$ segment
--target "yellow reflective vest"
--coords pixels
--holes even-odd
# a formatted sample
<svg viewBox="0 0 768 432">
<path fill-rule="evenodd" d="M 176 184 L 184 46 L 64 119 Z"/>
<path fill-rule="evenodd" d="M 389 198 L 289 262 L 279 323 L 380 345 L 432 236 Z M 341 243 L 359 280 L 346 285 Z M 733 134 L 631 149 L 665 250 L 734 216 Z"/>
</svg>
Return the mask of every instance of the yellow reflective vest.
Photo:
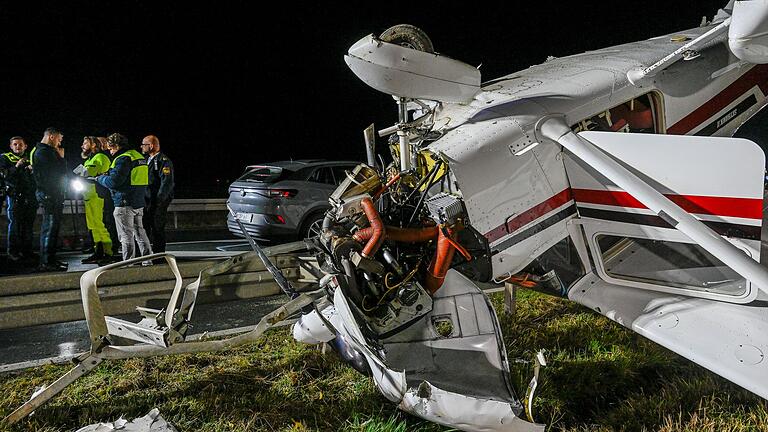
<svg viewBox="0 0 768 432">
<path fill-rule="evenodd" d="M 110 168 L 114 168 L 118 159 L 122 157 L 129 157 L 131 160 L 132 166 L 130 178 L 130 186 L 147 186 L 149 182 L 148 169 L 145 158 L 140 153 L 135 150 L 131 149 L 117 156 L 111 163 Z"/>
</svg>

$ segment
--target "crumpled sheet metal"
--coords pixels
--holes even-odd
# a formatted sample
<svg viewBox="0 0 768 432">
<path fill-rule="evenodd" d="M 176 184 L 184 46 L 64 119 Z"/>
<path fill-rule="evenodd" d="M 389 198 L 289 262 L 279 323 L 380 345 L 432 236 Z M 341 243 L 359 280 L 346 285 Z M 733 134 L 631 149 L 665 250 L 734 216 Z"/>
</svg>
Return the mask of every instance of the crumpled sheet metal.
<svg viewBox="0 0 768 432">
<path fill-rule="evenodd" d="M 112 423 L 100 423 L 87 426 L 77 430 L 77 432 L 109 432 L 113 431 L 136 432 L 178 432 L 177 429 L 163 419 L 158 409 L 154 408 L 145 416 L 130 421 L 120 418 Z"/>
<path fill-rule="evenodd" d="M 546 425 L 530 423 L 517 416 L 513 408 L 509 403 L 493 400 L 476 398 L 446 391 L 433 386 L 425 381 L 417 388 L 408 388 L 405 373 L 392 370 L 375 355 L 364 342 L 364 338 L 352 315 L 349 305 L 341 290 L 337 290 L 333 297 L 337 315 L 331 319 L 332 324 L 349 335 L 349 340 L 365 355 L 371 370 L 373 379 L 381 393 L 389 400 L 399 404 L 400 409 L 430 421 L 464 431 L 477 432 L 544 432 Z"/>
<path fill-rule="evenodd" d="M 519 432 L 542 432 L 546 429 L 544 424 L 529 423 L 517 416 L 509 403 L 498 401 L 471 397 L 439 389 L 425 381 L 417 388 L 411 388 L 405 394 L 399 405 L 400 409 L 435 423 L 453 427 L 463 431 L 478 432 L 510 431 Z"/>
</svg>

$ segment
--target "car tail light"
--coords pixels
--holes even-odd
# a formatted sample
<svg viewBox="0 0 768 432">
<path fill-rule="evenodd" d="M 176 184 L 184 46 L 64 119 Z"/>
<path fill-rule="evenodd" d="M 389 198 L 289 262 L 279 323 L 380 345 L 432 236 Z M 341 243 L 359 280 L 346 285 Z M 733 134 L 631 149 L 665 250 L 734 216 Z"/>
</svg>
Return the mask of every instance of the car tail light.
<svg viewBox="0 0 768 432">
<path fill-rule="evenodd" d="M 264 215 L 266 220 L 270 223 L 277 224 L 285 224 L 286 222 L 284 217 L 280 215 Z"/>
<path fill-rule="evenodd" d="M 296 195 L 298 191 L 294 189 L 267 189 L 267 195 L 271 198 L 291 198 Z"/>
</svg>

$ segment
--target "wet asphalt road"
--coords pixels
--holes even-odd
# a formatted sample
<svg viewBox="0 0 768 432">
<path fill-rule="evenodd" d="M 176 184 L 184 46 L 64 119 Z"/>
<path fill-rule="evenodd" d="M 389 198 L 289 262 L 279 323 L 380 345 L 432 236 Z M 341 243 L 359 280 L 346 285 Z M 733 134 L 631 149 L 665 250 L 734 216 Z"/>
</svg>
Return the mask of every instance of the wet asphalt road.
<svg viewBox="0 0 768 432">
<path fill-rule="evenodd" d="M 15 329 L 0 330 L 0 372 L 8 371 L 53 361 L 64 362 L 75 354 L 89 349 L 88 334 L 85 320 Z M 242 300 L 206 305 L 196 305 L 189 334 L 193 335 L 255 325 L 263 316 L 276 308 L 287 300 L 284 295 L 270 297 Z M 251 249 L 243 240 L 230 240 L 169 243 L 167 250 L 182 257 L 186 254 L 193 256 L 185 259 L 200 259 L 208 255 L 223 258 Z M 79 261 L 87 255 L 78 253 L 61 254 L 70 264 L 69 271 L 84 271 L 96 267 L 96 265 L 82 265 Z M 117 316 L 128 321 L 138 322 L 140 318 L 138 313 Z"/>
<path fill-rule="evenodd" d="M 65 362 L 75 354 L 89 350 L 88 333 L 85 320 L 37 326 L 18 329 L 0 330 L 0 372 L 4 372 L 51 362 Z M 287 297 L 282 295 L 205 305 L 196 305 L 189 334 L 196 335 L 256 325 L 262 317 L 287 301 Z M 140 318 L 138 313 L 116 316 L 127 321 L 139 322 Z"/>
</svg>

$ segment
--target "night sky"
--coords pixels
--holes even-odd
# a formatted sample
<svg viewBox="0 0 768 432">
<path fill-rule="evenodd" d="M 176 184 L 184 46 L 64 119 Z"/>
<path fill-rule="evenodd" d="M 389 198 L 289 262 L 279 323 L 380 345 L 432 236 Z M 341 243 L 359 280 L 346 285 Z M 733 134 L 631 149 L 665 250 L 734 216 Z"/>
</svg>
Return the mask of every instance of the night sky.
<svg viewBox="0 0 768 432">
<path fill-rule="evenodd" d="M 177 197 L 224 197 L 225 186 L 249 164 L 292 158 L 363 159 L 362 129 L 374 121 L 379 129 L 391 125 L 397 119 L 393 99 L 365 86 L 346 66 L 342 57 L 350 45 L 368 33 L 380 33 L 393 24 L 408 23 L 425 29 L 439 52 L 480 67 L 484 82 L 544 61 L 548 55 L 562 56 L 695 27 L 705 14 L 710 19 L 727 1 L 688 1 L 557 2 L 553 1 L 509 2 L 510 6 L 496 7 L 486 2 L 426 3 L 360 2 L 356 7 L 316 3 L 268 12 L 258 9 L 255 2 L 227 1 L 207 2 L 118 1 L 83 3 L 58 2 L 45 5 L 16 2 L 3 6 L 0 75 L 0 141 L 19 134 L 34 144 L 48 125 L 63 129 L 70 166 L 79 163 L 79 146 L 84 135 L 105 135 L 118 130 L 136 144 L 147 134 L 155 134 L 176 165 Z"/>
</svg>

